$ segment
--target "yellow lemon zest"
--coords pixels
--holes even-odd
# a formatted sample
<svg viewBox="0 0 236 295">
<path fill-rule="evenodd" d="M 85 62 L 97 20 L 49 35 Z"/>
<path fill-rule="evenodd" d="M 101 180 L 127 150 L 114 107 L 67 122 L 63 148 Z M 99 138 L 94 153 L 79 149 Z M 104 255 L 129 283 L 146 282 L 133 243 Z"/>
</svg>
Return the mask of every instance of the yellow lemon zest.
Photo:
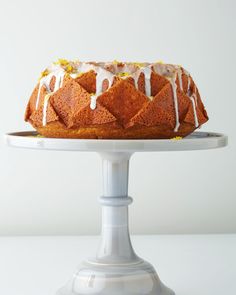
<svg viewBox="0 0 236 295">
<path fill-rule="evenodd" d="M 40 79 L 48 75 L 49 73 L 48 69 L 45 69 L 45 70 L 41 72 L 39 79 Z"/>
<path fill-rule="evenodd" d="M 67 73 L 72 73 L 74 69 L 72 66 L 73 65 L 68 64 L 66 67 L 66 69 L 65 69 Z"/>
<path fill-rule="evenodd" d="M 181 136 L 178 136 L 171 138 L 171 140 L 181 140 L 183 138 Z"/>
<path fill-rule="evenodd" d="M 132 64 L 140 68 L 143 67 L 144 67 L 145 64 L 140 62 L 133 62 Z"/>
<path fill-rule="evenodd" d="M 113 62 L 111 63 L 116 64 L 120 64 L 121 62 L 117 60 L 113 60 Z"/>
<path fill-rule="evenodd" d="M 130 73 L 126 72 L 120 72 L 116 74 L 121 77 L 125 77 L 130 76 Z"/>
<path fill-rule="evenodd" d="M 63 66 L 67 66 L 69 63 L 69 61 L 65 59 L 60 59 L 59 57 L 58 61 L 57 61 L 53 63 L 59 65 Z"/>
</svg>

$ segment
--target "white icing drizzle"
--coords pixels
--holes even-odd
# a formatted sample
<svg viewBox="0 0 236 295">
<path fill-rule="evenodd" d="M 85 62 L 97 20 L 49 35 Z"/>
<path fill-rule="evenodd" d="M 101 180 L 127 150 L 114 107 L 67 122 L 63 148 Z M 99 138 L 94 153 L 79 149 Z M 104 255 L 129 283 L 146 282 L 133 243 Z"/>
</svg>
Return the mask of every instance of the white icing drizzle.
<svg viewBox="0 0 236 295">
<path fill-rule="evenodd" d="M 93 111 L 96 107 L 96 105 L 97 95 L 92 95 L 91 98 L 90 107 Z"/>
<path fill-rule="evenodd" d="M 125 72 L 130 73 L 130 69 L 128 65 L 126 63 L 122 68 L 122 72 Z"/>
<path fill-rule="evenodd" d="M 94 70 L 96 73 L 96 68 L 98 67 L 96 67 L 92 64 L 87 63 L 83 62 L 81 64 L 80 62 L 77 68 L 78 73 L 88 72 L 92 70 Z"/>
<path fill-rule="evenodd" d="M 198 127 L 199 125 L 199 123 L 196 109 L 197 105 L 196 86 L 194 89 L 194 91 L 191 96 L 190 93 L 190 84 L 191 82 L 190 75 L 186 70 L 185 73 L 188 77 L 187 92 L 187 94 L 192 103 L 193 108 L 193 112 L 194 116 L 195 127 Z"/>
<path fill-rule="evenodd" d="M 138 83 L 139 77 L 141 72 L 139 71 L 138 71 L 134 73 L 133 76 L 134 82 L 135 84 L 135 88 L 138 89 L 140 89 L 138 87 Z"/>
<path fill-rule="evenodd" d="M 62 87 L 64 77 L 65 73 L 63 69 L 61 69 L 61 68 L 54 72 L 52 72 L 46 76 L 40 79 L 38 92 L 37 94 L 36 105 L 36 109 L 37 111 L 38 107 L 40 96 L 42 86 L 45 86 L 47 91 L 48 92 L 50 93 L 51 92 L 50 87 L 50 83 L 53 76 L 55 76 L 55 83 L 53 92 L 55 92 L 60 88 Z"/>
<path fill-rule="evenodd" d="M 175 74 L 176 70 L 176 66 L 168 64 L 156 63 L 152 65 L 152 67 L 155 72 L 161 76 L 162 76 L 168 79 L 169 78 L 170 78 Z"/>
<path fill-rule="evenodd" d="M 43 85 L 46 87 L 47 91 L 51 91 L 50 90 L 48 86 L 50 83 L 52 76 L 53 75 L 50 75 L 46 76 L 42 78 L 41 79 L 39 83 L 39 87 L 37 95 L 36 104 L 36 109 L 37 111 L 38 107 L 40 97 L 41 89 Z M 48 81 L 49 79 L 49 83 Z"/>
<path fill-rule="evenodd" d="M 180 67 L 177 69 L 178 78 L 180 86 L 180 89 L 183 90 L 182 75 L 182 71 Z"/>
<path fill-rule="evenodd" d="M 187 94 L 189 97 L 190 88 L 191 79 L 190 81 L 190 75 L 188 75 L 188 79 L 187 88 Z"/>
<path fill-rule="evenodd" d="M 194 116 L 195 126 L 196 127 L 200 126 L 199 125 L 197 114 L 196 107 L 196 102 L 194 98 L 194 94 L 195 95 L 194 93 L 191 97 L 189 97 L 192 103 Z"/>
<path fill-rule="evenodd" d="M 45 95 L 43 105 L 43 117 L 42 122 L 43 126 L 45 126 L 47 122 L 46 115 L 47 117 L 47 109 L 48 103 L 50 96 L 60 88 L 62 87 L 64 79 L 65 71 L 62 69 L 60 68 L 55 71 L 42 78 L 41 79 L 39 83 L 39 87 L 36 102 L 36 111 L 38 108 L 40 94 L 42 86 L 45 86 L 48 93 L 48 94 Z M 50 83 L 53 76 L 55 76 L 55 82 L 53 91 L 50 90 Z"/>
<path fill-rule="evenodd" d="M 39 101 L 41 90 L 41 89 L 43 85 L 42 78 L 39 83 L 39 85 L 36 101 L 36 111 L 38 108 Z"/>
<path fill-rule="evenodd" d="M 145 93 L 149 98 L 151 95 L 151 75 L 152 71 L 151 66 L 147 66 L 147 67 L 142 68 L 136 72 L 132 75 L 134 80 L 136 89 L 138 89 L 138 81 L 141 73 L 145 74 L 144 75 L 145 83 Z"/>
<path fill-rule="evenodd" d="M 50 94 L 46 94 L 44 98 L 43 111 L 43 118 L 42 122 L 43 126 L 45 126 L 47 122 L 47 117 L 46 119 L 47 115 L 47 109 L 49 100 L 52 94 L 53 93 L 48 93 Z"/>
<path fill-rule="evenodd" d="M 152 69 L 150 67 L 146 67 L 141 71 L 144 73 L 145 81 L 145 93 L 148 97 L 151 96 L 151 77 Z"/>
<path fill-rule="evenodd" d="M 128 75 L 123 75 L 125 76 L 121 76 L 119 77 L 123 80 L 127 79 Z"/>
<path fill-rule="evenodd" d="M 70 77 L 74 79 L 78 77 L 78 73 L 74 73 L 70 74 Z"/>
<path fill-rule="evenodd" d="M 95 69 L 96 73 L 96 91 L 95 95 L 92 95 L 91 98 L 90 108 L 94 110 L 96 107 L 96 102 L 97 98 L 102 92 L 103 84 L 104 80 L 107 80 L 108 82 L 108 90 L 112 85 L 114 77 L 114 75 L 110 72 L 101 68 L 97 68 Z"/>
<path fill-rule="evenodd" d="M 179 128 L 180 124 L 179 120 L 178 103 L 177 94 L 176 89 L 177 91 L 176 79 L 176 75 L 170 79 L 170 81 L 172 88 L 174 101 L 174 105 L 176 120 L 176 125 L 174 129 L 174 132 L 177 132 Z"/>
<path fill-rule="evenodd" d="M 93 70 L 96 74 L 96 93 L 92 95 L 91 96 L 90 108 L 94 110 L 96 107 L 96 102 L 97 98 L 102 92 L 103 84 L 104 80 L 108 80 L 108 89 L 111 87 L 113 82 L 114 76 L 110 71 L 104 69 L 101 65 L 99 66 L 93 65 L 95 64 L 85 63 L 79 63 L 78 67 L 77 68 L 78 73 L 88 72 L 89 71 Z"/>
<path fill-rule="evenodd" d="M 181 67 L 177 66 L 169 65 L 155 64 L 153 67 L 154 71 L 158 73 L 158 74 L 167 77 L 165 78 L 169 78 L 172 88 L 174 100 L 174 104 L 176 117 L 176 125 L 174 131 L 177 132 L 180 125 L 179 121 L 178 104 L 177 94 L 176 89 L 177 91 L 176 79 L 176 75 L 177 73 L 178 77 L 180 88 L 183 92 L 182 70 Z M 187 94 L 192 103 L 194 117 L 195 127 L 199 127 L 199 124 L 196 107 L 197 107 L 197 102 L 196 87 L 195 85 L 194 91 L 191 96 L 190 89 L 191 80 L 189 72 L 184 69 L 184 73 L 186 74 L 188 78 L 187 89 Z M 171 78 L 168 76 L 172 73 L 172 74 L 175 73 L 175 76 Z"/>
<path fill-rule="evenodd" d="M 197 93 L 196 87 L 195 85 L 194 89 L 194 93 L 193 94 L 195 101 L 196 107 L 197 105 L 197 95 L 196 91 Z"/>
<path fill-rule="evenodd" d="M 56 78 L 53 92 L 55 92 L 60 88 L 61 88 L 63 83 L 65 72 L 63 71 L 59 71 L 55 76 L 54 74 L 55 78 Z"/>
</svg>

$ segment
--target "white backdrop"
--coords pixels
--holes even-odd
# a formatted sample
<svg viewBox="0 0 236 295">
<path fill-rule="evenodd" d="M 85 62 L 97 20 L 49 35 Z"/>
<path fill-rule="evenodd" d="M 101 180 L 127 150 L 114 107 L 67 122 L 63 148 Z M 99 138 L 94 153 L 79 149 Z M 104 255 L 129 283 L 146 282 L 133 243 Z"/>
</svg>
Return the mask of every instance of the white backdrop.
<svg viewBox="0 0 236 295">
<path fill-rule="evenodd" d="M 152 1 L 74 0 L 6 1 L 0 0 L 0 36 L 1 70 L 0 74 L 1 88 L 0 127 L 1 137 L 5 131 L 30 130 L 30 126 L 22 120 L 27 101 L 41 71 L 52 61 L 60 57 L 94 60 L 156 61 L 160 59 L 166 62 L 181 64 L 191 72 L 199 88 L 211 120 L 201 130 L 224 132 L 229 135 L 229 147 L 219 150 L 193 152 L 151 153 L 135 154 L 131 160 L 130 194 L 136 200 L 130 208 L 132 233 L 197 233 L 236 232 L 236 181 L 235 177 L 236 165 L 236 97 L 235 93 L 236 45 L 235 27 L 236 28 L 235 1 L 192 1 L 188 0 L 170 1 Z M 100 220 L 100 210 L 97 199 L 101 192 L 100 157 L 93 153 L 44 152 L 39 151 L 10 149 L 4 146 L 1 138 L 0 155 L 0 234 L 90 234 L 99 232 Z"/>
</svg>

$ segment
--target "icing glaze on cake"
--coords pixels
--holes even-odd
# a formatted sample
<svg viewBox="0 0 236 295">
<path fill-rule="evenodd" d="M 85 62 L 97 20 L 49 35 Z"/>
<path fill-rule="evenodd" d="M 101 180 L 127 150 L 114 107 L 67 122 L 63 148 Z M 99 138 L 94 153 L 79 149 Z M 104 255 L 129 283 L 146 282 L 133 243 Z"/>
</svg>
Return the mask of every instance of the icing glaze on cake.
<svg viewBox="0 0 236 295">
<path fill-rule="evenodd" d="M 41 115 L 41 123 L 44 128 L 49 123 L 47 117 L 49 105 L 52 113 L 55 111 L 54 118 L 59 116 L 50 101 L 54 101 L 54 94 L 64 87 L 68 81 L 75 81 L 81 85 L 90 84 L 94 83 L 95 92 L 86 92 L 86 102 L 90 96 L 89 107 L 91 111 L 86 109 L 92 121 L 96 121 L 94 117 L 98 115 L 102 107 L 108 107 L 107 112 L 114 116 L 114 110 L 109 106 L 109 102 L 104 104 L 104 95 L 112 96 L 113 85 L 119 84 L 121 88 L 132 84 L 133 90 L 129 87 L 129 91 L 133 97 L 137 96 L 139 91 L 145 95 L 144 102 L 143 106 L 134 118 L 129 119 L 127 124 L 122 127 L 126 129 L 138 125 L 154 127 L 161 125 L 170 124 L 174 120 L 172 132 L 178 133 L 183 120 L 183 116 L 185 116 L 186 123 L 194 125 L 193 130 L 198 127 L 208 119 L 202 101 L 198 107 L 199 94 L 196 87 L 189 73 L 179 65 L 164 64 L 163 62 L 147 63 L 125 62 L 91 62 L 69 61 L 61 59 L 44 70 L 34 93 L 33 97 L 29 102 L 26 113 L 26 120 L 28 120 L 34 125 L 40 126 L 38 119 Z M 160 101 L 164 98 L 159 97 L 161 92 L 167 92 L 168 83 L 171 87 L 172 95 L 172 103 L 168 98 L 168 105 L 165 110 L 165 99 L 161 105 Z M 76 114 L 70 116 L 72 121 L 71 126 L 78 126 L 73 121 L 74 119 L 77 123 Z M 129 107 L 132 109 L 133 102 L 129 94 L 126 100 L 130 100 Z M 167 109 L 171 110 L 173 104 L 173 112 L 168 120 Z M 67 105 L 68 113 L 73 112 L 73 105 Z M 147 110 L 153 118 L 147 120 Z M 192 105 L 187 107 L 186 96 Z M 66 97 L 63 97 L 63 103 L 68 104 Z M 166 119 L 161 120 L 162 112 Z M 154 113 L 154 108 L 157 108 L 157 113 Z M 34 99 L 34 106 L 31 104 Z M 42 115 L 39 114 L 41 108 Z M 85 80 L 83 84 L 81 79 Z M 181 96 L 186 98 L 180 99 Z M 87 74 L 88 78 L 84 78 Z M 152 109 L 148 109 L 153 105 Z M 183 112 L 183 104 L 185 112 Z M 117 123 L 119 125 L 119 117 Z M 122 91 L 117 89 L 115 91 Z M 148 107 L 146 111 L 146 104 Z"/>
</svg>

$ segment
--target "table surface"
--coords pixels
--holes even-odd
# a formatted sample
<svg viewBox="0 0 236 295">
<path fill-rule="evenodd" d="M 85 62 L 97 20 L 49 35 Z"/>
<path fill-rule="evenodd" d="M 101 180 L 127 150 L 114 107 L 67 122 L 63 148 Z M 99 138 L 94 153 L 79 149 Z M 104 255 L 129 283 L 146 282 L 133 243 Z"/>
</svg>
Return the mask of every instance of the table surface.
<svg viewBox="0 0 236 295">
<path fill-rule="evenodd" d="M 152 263 L 156 269 L 162 281 L 176 292 L 176 295 L 231 295 L 236 294 L 236 234 L 229 234 L 227 235 L 160 235 L 132 236 L 133 245 L 138 255 Z M 99 240 L 97 236 L 37 236 L 33 237 L 0 237 L 0 294 L 9 295 L 54 295 L 56 290 L 70 278 L 79 262 L 85 258 L 94 254 Z"/>
</svg>

